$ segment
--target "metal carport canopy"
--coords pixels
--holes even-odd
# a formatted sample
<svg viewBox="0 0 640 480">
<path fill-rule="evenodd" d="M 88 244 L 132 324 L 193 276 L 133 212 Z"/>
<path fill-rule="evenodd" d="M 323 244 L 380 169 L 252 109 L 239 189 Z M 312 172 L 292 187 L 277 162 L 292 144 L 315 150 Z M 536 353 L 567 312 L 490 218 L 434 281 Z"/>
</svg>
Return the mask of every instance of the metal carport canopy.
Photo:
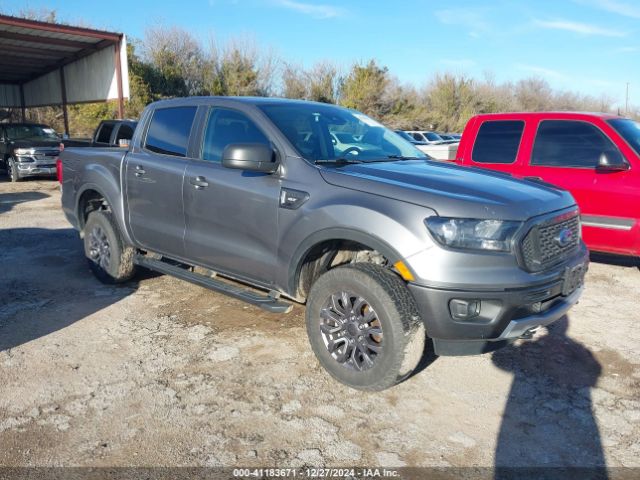
<svg viewBox="0 0 640 480">
<path fill-rule="evenodd" d="M 24 121 L 25 108 L 34 107 L 61 105 L 63 109 L 66 134 L 68 130 L 67 104 L 117 100 L 119 118 L 124 117 L 124 99 L 129 97 L 129 87 L 125 36 L 121 33 L 108 32 L 86 28 L 29 20 L 0 14 L 0 108 L 21 108 Z"/>
</svg>

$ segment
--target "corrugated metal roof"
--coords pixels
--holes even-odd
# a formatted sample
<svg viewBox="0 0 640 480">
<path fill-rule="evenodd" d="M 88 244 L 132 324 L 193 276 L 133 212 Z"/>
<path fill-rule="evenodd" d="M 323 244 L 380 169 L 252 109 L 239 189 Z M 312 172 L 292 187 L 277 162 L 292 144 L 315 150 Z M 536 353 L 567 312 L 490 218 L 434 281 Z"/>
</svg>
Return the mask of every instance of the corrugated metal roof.
<svg viewBox="0 0 640 480">
<path fill-rule="evenodd" d="M 17 84 L 23 84 L 104 48 L 114 45 L 122 38 L 122 34 L 51 23 L 28 20 L 10 16 L 0 15 L 0 83 Z"/>
</svg>

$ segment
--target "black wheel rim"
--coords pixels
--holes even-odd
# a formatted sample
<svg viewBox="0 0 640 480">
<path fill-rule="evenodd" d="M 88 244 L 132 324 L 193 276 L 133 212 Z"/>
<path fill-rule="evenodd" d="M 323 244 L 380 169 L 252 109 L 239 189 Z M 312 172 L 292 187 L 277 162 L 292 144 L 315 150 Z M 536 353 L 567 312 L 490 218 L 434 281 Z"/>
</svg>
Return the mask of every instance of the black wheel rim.
<svg viewBox="0 0 640 480">
<path fill-rule="evenodd" d="M 361 296 L 345 291 L 341 291 L 333 294 L 327 299 L 320 313 L 320 330 L 324 344 L 333 359 L 346 368 L 358 371 L 368 370 L 374 366 L 383 349 L 383 333 L 381 324 L 375 311 L 367 300 Z"/>
<path fill-rule="evenodd" d="M 96 225 L 89 233 L 89 255 L 90 259 L 104 269 L 108 269 L 110 265 L 110 247 L 108 239 L 105 232 L 101 227 Z"/>
</svg>

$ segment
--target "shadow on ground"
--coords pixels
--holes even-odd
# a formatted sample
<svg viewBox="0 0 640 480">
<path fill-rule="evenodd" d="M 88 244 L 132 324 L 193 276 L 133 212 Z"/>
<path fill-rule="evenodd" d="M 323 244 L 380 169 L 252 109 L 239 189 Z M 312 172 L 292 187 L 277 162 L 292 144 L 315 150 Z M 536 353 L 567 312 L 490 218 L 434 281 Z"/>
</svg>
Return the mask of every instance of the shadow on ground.
<svg viewBox="0 0 640 480">
<path fill-rule="evenodd" d="M 496 479 L 529 478 L 523 467 L 541 469 L 535 473 L 529 472 L 536 478 L 564 477 L 558 470 L 545 470 L 550 467 L 575 468 L 587 468 L 575 474 L 584 479 L 606 478 L 605 460 L 599 430 L 593 414 L 591 391 L 596 384 L 602 370 L 601 366 L 594 356 L 586 347 L 566 336 L 569 319 L 565 317 L 549 327 L 549 334 L 536 340 L 509 346 L 492 354 L 492 360 L 497 367 L 513 374 L 513 381 L 504 412 L 495 454 Z"/>
<path fill-rule="evenodd" d="M 89 270 L 80 239 L 76 231 L 70 228 L 57 229 L 21 228 L 0 230 L 0 263 L 2 269 L 0 275 L 0 351 L 11 349 L 64 328 L 90 315 L 119 301 L 134 292 L 138 282 L 130 282 L 123 286 L 102 285 Z"/>
<path fill-rule="evenodd" d="M 610 265 L 626 267 L 635 267 L 640 268 L 640 258 L 636 257 L 617 255 L 593 252 L 590 252 L 590 259 L 592 262 L 603 263 Z"/>
<path fill-rule="evenodd" d="M 50 195 L 39 191 L 26 191 L 28 192 L 4 193 L 0 193 L 0 214 L 7 212 L 19 204 L 31 201 L 35 201 L 50 197 Z"/>
</svg>

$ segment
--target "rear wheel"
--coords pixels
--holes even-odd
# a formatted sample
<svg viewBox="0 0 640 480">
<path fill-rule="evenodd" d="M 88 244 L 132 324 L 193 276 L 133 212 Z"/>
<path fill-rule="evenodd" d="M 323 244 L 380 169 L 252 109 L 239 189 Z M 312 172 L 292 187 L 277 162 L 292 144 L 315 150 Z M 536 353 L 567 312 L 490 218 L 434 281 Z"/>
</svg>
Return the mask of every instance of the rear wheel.
<svg viewBox="0 0 640 480">
<path fill-rule="evenodd" d="M 380 266 L 368 264 L 356 264 L 333 269 L 322 275 L 312 287 L 308 297 L 306 312 L 306 326 L 311 346 L 323 367 L 337 380 L 353 388 L 364 390 L 381 390 L 392 386 L 408 376 L 414 370 L 421 358 L 424 350 L 425 333 L 414 300 L 403 281 L 391 271 Z"/>
<path fill-rule="evenodd" d="M 98 210 L 90 213 L 84 228 L 84 250 L 90 267 L 92 271 L 101 282 L 111 284 L 124 282 L 133 277 L 135 270 L 133 259 L 135 251 L 133 247 L 126 246 L 120 234 L 112 214 L 106 211 Z"/>
</svg>

